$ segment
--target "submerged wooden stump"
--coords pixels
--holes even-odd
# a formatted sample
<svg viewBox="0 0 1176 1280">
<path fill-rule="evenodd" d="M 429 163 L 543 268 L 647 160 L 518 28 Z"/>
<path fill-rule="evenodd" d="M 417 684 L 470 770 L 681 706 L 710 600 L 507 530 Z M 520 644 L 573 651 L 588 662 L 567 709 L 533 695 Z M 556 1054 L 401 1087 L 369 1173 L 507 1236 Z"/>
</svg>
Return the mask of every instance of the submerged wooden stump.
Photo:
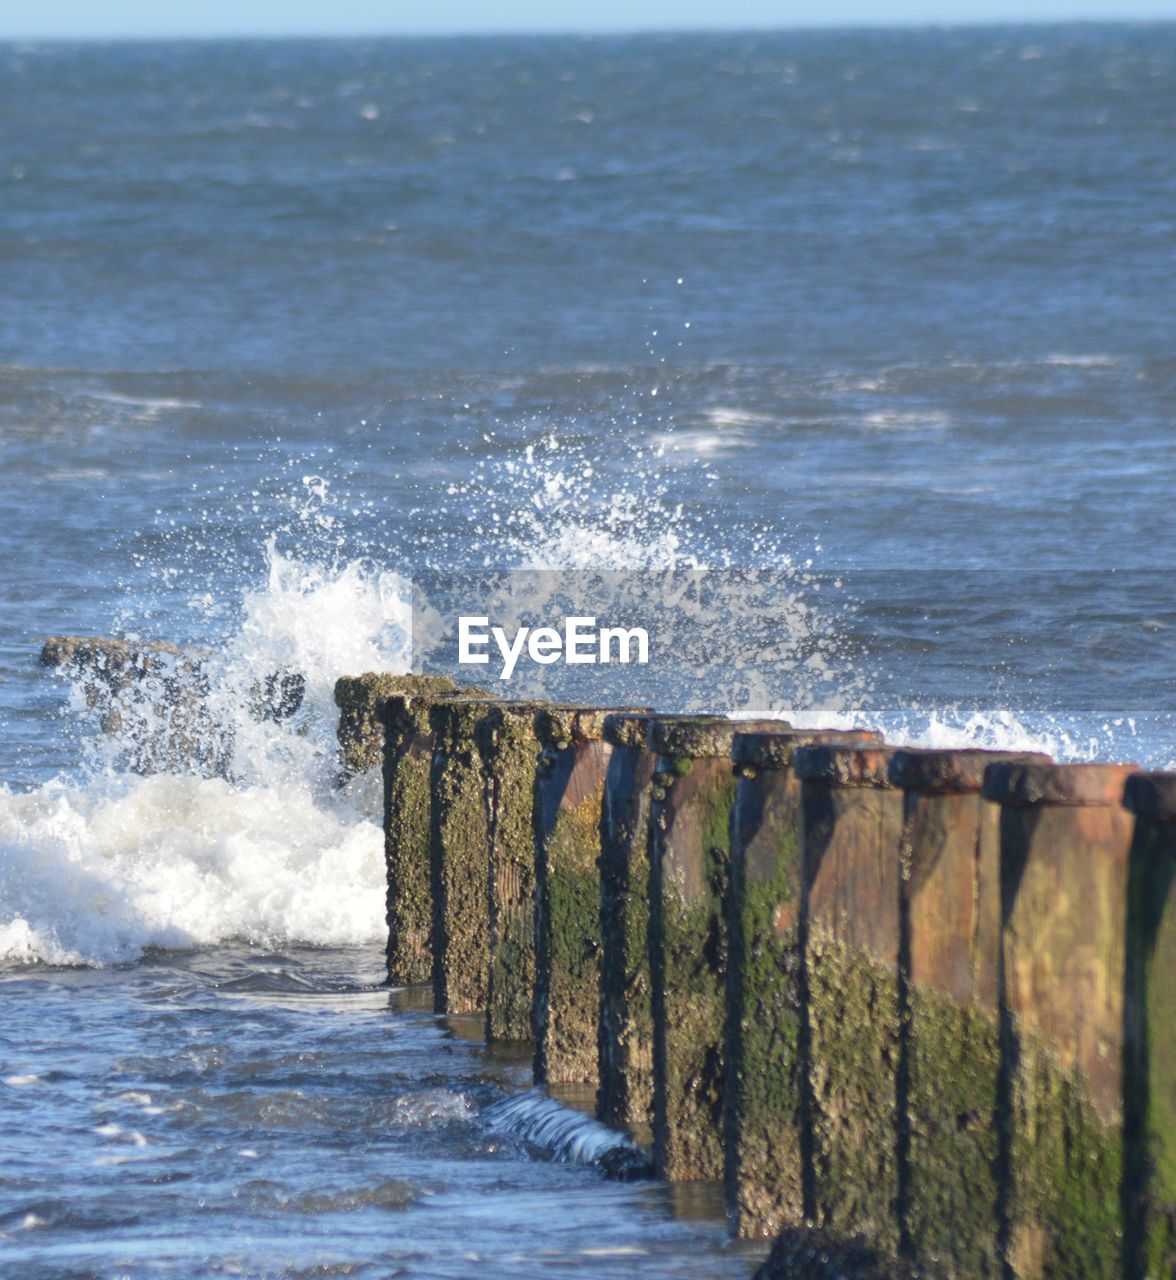
<svg viewBox="0 0 1176 1280">
<path fill-rule="evenodd" d="M 731 817 L 730 874 L 726 908 L 729 943 L 726 1028 L 725 1141 L 725 1198 L 731 1228 L 740 1236 L 768 1236 L 806 1221 L 806 1151 L 805 1060 L 802 1054 L 801 958 L 802 838 L 801 783 L 792 770 L 793 753 L 800 747 L 821 742 L 867 745 L 880 735 L 863 731 L 777 730 L 735 733 L 731 750 L 738 778 Z"/>
<path fill-rule="evenodd" d="M 903 1246 L 918 1261 L 934 1262 L 944 1274 L 964 1280 L 993 1280 L 1001 1275 L 999 1154 L 1000 1034 L 999 1028 L 1000 910 L 1000 807 L 980 794 L 985 767 L 997 763 L 1049 764 L 1048 756 L 973 750 L 942 751 L 899 749 L 890 760 L 890 780 L 904 791 L 900 916 L 903 987 L 902 1049 L 899 1074 L 900 1206 Z"/>
<path fill-rule="evenodd" d="M 649 918 L 649 816 L 656 757 L 646 746 L 651 715 L 612 713 L 605 718 L 601 735 L 612 748 L 604 779 L 600 823 L 601 1002 L 599 1015 L 597 1115 L 613 1127 L 644 1126 L 652 1124 L 653 1087 L 653 1034 L 648 930 Z"/>
<path fill-rule="evenodd" d="M 712 716 L 659 717 L 650 722 L 649 745 L 658 757 L 652 795 L 650 834 L 650 950 L 654 1036 L 654 1153 L 659 1175 L 673 1181 L 721 1178 L 723 1170 L 722 1121 L 726 948 L 723 902 L 728 876 L 729 820 L 735 785 L 730 753 L 734 732 L 788 726 L 780 722 L 734 722 Z"/>
<path fill-rule="evenodd" d="M 189 772 L 208 777 L 231 777 L 234 740 L 233 724 L 215 715 L 210 700 L 212 689 L 207 651 L 182 648 L 168 643 L 79 636 L 59 636 L 46 639 L 38 659 L 43 666 L 59 671 L 77 688 L 97 729 L 110 738 L 115 767 L 146 775 Z M 302 675 L 277 670 L 246 693 L 249 713 L 257 720 L 282 720 L 297 710 L 305 688 Z"/>
<path fill-rule="evenodd" d="M 892 748 L 813 745 L 798 749 L 792 766 L 803 782 L 804 838 L 802 908 L 805 931 L 801 980 L 809 1067 L 807 1085 L 812 1145 L 812 1207 L 817 1223 L 839 1237 L 860 1237 L 893 1255 L 899 1246 L 896 1088 L 899 1058 L 898 915 L 902 795 L 888 779 Z"/>
<path fill-rule="evenodd" d="M 1122 803 L 1124 783 L 1133 766 L 998 764 L 986 770 L 983 795 L 1001 804 L 1002 956 L 1001 987 L 1002 1032 L 1008 1130 L 1005 1199 L 1006 1265 L 1017 1280 L 1115 1280 L 1121 1273 L 1122 1074 L 1127 876 L 1133 821 Z"/>
<path fill-rule="evenodd" d="M 1137 816 L 1131 852 L 1128 895 L 1124 1085 L 1126 1249 L 1125 1280 L 1176 1276 L 1176 774 L 1172 773 L 1135 774 L 1126 782 L 1126 804 Z"/>
</svg>

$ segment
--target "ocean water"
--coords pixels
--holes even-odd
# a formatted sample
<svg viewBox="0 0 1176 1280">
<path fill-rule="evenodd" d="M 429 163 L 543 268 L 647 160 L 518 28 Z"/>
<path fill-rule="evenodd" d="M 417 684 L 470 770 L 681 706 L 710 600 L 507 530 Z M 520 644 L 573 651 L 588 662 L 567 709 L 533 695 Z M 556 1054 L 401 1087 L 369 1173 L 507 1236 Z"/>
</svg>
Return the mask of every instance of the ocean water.
<svg viewBox="0 0 1176 1280">
<path fill-rule="evenodd" d="M 0 1252 L 12 1277 L 398 1275 L 748 1276 L 755 1257 L 725 1244 L 711 1191 L 610 1184 L 582 1162 L 553 1160 L 494 1118 L 527 1075 L 379 986 L 382 870 L 372 780 L 335 788 L 331 686 L 339 673 L 407 667 L 409 579 L 419 569 L 755 567 L 838 577 L 842 594 L 798 603 L 829 643 L 769 700 L 806 723 L 869 723 L 920 743 L 1042 746 L 1064 759 L 1116 758 L 1176 767 L 1176 446 L 1176 25 L 602 38 L 0 46 L 0 987 L 0 1091 L 9 1137 L 0 1156 Z M 172 639 L 211 650 L 214 712 L 235 738 L 233 779 L 124 773 L 118 740 L 97 735 L 81 694 L 36 665 L 44 636 L 72 632 Z M 285 725 L 256 725 L 243 710 L 253 681 L 285 665 L 307 675 L 305 707 Z M 714 709 L 734 706 L 717 671 Z"/>
</svg>

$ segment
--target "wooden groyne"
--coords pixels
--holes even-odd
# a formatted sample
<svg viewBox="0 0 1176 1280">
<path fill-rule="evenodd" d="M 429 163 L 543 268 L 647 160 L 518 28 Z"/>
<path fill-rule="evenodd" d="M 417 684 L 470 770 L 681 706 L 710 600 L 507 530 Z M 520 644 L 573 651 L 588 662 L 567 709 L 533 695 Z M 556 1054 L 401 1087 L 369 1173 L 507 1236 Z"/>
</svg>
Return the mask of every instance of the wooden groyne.
<svg viewBox="0 0 1176 1280">
<path fill-rule="evenodd" d="M 437 1011 L 483 1013 L 488 1040 L 533 1040 L 536 1083 L 594 1087 L 599 1117 L 650 1144 L 658 1175 L 673 1180 L 722 1179 L 733 1233 L 777 1239 L 762 1277 L 931 1276 L 963 1280 L 1170 1280 L 1176 1275 L 1176 774 L 1144 774 L 1132 765 L 1056 765 L 1043 755 L 890 747 L 869 731 L 797 730 L 783 723 L 503 701 L 415 677 L 340 681 L 345 772 L 384 762 L 390 982 L 431 982 Z"/>
</svg>

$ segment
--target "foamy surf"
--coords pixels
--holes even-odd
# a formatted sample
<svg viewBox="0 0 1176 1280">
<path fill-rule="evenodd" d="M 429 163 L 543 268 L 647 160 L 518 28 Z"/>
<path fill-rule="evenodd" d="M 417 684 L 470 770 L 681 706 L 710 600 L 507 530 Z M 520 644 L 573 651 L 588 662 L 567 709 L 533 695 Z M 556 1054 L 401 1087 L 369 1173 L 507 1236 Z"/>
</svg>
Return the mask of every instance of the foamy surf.
<svg viewBox="0 0 1176 1280">
<path fill-rule="evenodd" d="M 409 662 L 408 588 L 403 579 L 356 560 L 332 567 L 282 554 L 270 539 L 266 580 L 243 594 L 239 623 L 203 661 L 210 687 L 206 697 L 214 723 L 230 749 L 229 778 L 164 772 L 147 778 L 112 767 L 132 747 L 116 733 L 91 733 L 78 771 L 27 792 L 0 789 L 0 962 L 105 965 L 132 962 L 152 948 L 184 949 L 240 940 L 261 944 L 349 945 L 376 941 L 383 930 L 383 865 L 375 785 L 367 778 L 338 790 L 333 687 L 339 674 L 368 670 L 405 671 Z M 306 679 L 302 704 L 295 717 L 277 724 L 249 712 L 257 682 L 279 669 L 297 671 Z M 92 714 L 80 685 L 73 686 L 67 710 L 83 723 Z M 133 721 L 135 733 L 145 732 L 142 714 Z"/>
<path fill-rule="evenodd" d="M 0 893 L 5 921 L 0 927 L 0 960 L 19 963 L 112 964 L 132 962 L 150 948 L 184 949 L 238 939 L 272 946 L 290 939 L 322 945 L 357 944 L 377 940 L 382 930 L 382 842 L 378 826 L 351 808 L 347 797 L 326 806 L 299 783 L 238 788 L 222 780 L 163 774 L 152 778 L 114 778 L 79 786 L 56 781 L 30 793 L 0 792 Z"/>
</svg>

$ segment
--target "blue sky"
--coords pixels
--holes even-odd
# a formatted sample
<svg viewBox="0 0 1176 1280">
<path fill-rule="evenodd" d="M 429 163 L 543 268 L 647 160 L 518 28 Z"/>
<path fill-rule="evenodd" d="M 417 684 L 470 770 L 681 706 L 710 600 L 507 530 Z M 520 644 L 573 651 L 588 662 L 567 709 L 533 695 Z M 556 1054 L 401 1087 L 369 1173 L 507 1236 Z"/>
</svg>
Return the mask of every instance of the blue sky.
<svg viewBox="0 0 1176 1280">
<path fill-rule="evenodd" d="M 45 0 L 41 3 L 0 5 L 0 37 L 403 33 L 513 31 L 580 31 L 999 21 L 1047 21 L 1080 18 L 1176 18 L 1176 0 L 820 0 L 653 0 L 429 0 L 425 3 L 382 0 L 156 0 Z"/>
</svg>

